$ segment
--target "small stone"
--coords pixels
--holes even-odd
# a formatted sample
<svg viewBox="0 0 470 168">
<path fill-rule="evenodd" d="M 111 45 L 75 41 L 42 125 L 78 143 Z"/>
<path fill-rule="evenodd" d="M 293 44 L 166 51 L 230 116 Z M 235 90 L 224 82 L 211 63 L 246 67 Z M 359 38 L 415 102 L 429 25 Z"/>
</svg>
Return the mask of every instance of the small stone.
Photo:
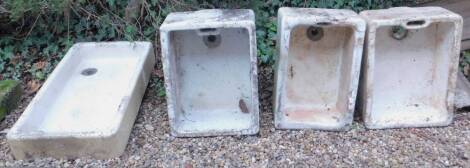
<svg viewBox="0 0 470 168">
<path fill-rule="evenodd" d="M 5 129 L 1 131 L 0 130 L 0 134 L 7 134 L 9 130 L 8 128 L 6 129 Z"/>
<path fill-rule="evenodd" d="M 146 130 L 151 131 L 155 130 L 154 129 L 154 127 L 152 125 L 148 124 L 147 124 L 144 126 Z"/>
<path fill-rule="evenodd" d="M 186 162 L 184 165 L 184 168 L 193 168 L 193 166 L 190 162 Z"/>
</svg>

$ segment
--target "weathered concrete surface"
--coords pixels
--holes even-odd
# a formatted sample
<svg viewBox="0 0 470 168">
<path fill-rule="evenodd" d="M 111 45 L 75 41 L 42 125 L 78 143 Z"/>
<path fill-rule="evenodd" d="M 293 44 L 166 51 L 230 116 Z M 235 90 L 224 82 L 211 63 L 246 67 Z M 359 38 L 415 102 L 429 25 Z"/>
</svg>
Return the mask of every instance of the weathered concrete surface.
<svg viewBox="0 0 470 168">
<path fill-rule="evenodd" d="M 21 84 L 19 81 L 9 80 L 2 80 L 4 81 L 0 81 L 0 121 L 12 110 L 16 107 L 21 96 L 22 92 Z"/>
<path fill-rule="evenodd" d="M 255 27 L 255 18 L 252 10 L 225 10 L 213 9 L 190 12 L 179 12 L 169 14 L 160 28 L 163 66 L 171 132 L 173 136 L 186 137 L 228 135 L 255 134 L 259 132 L 259 112 L 257 76 L 257 65 Z"/>
<path fill-rule="evenodd" d="M 383 10 L 376 10 L 366 11 L 359 13 L 368 21 L 368 29 L 365 56 L 363 62 L 363 70 L 361 82 L 361 99 L 360 103 L 364 121 L 367 128 L 374 129 L 409 127 L 446 126 L 452 122 L 454 107 L 454 95 L 456 84 L 462 25 L 462 17 L 445 9 L 438 7 L 428 7 L 416 8 L 400 7 Z"/>
<path fill-rule="evenodd" d="M 366 23 L 361 17 L 351 10 L 292 8 L 280 8 L 278 14 L 278 56 L 276 68 L 274 111 L 276 128 L 283 129 L 297 129 L 308 128 L 326 130 L 345 130 L 352 123 L 358 85 Z"/>
<path fill-rule="evenodd" d="M 457 84 L 455 96 L 455 107 L 459 109 L 463 108 L 470 107 L 470 83 L 468 80 L 461 71 L 458 74 Z"/>
<path fill-rule="evenodd" d="M 119 156 L 124 150 L 148 82 L 150 73 L 153 69 L 155 58 L 151 43 L 145 42 L 105 42 L 101 43 L 82 43 L 76 44 L 71 48 L 52 73 L 18 120 L 7 134 L 7 140 L 15 157 L 19 159 L 42 157 L 71 158 L 86 156 L 100 159 Z"/>
</svg>

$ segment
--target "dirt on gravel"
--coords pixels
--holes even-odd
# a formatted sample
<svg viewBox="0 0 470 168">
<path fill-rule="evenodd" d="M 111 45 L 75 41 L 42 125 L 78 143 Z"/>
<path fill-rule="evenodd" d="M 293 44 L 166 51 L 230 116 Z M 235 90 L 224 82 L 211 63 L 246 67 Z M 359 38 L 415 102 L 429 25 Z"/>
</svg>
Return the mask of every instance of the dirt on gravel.
<svg viewBox="0 0 470 168">
<path fill-rule="evenodd" d="M 125 151 L 121 157 L 105 160 L 95 160 L 91 158 L 67 159 L 57 159 L 47 158 L 31 160 L 14 160 L 6 141 L 6 133 L 18 118 L 31 99 L 31 96 L 24 95 L 18 109 L 8 115 L 0 124 L 0 167 L 183 167 L 187 168 L 198 167 L 217 167 L 221 166 L 234 167 L 325 167 L 392 167 L 470 167 L 470 112 L 457 112 L 454 122 L 449 127 L 429 128 L 418 128 L 375 130 L 366 130 L 358 117 L 348 132 L 332 132 L 309 130 L 274 130 L 272 107 L 273 83 L 273 73 L 271 67 L 261 66 L 259 74 L 260 90 L 261 126 L 260 133 L 255 136 L 231 136 L 196 138 L 177 138 L 170 136 L 165 99 L 155 95 L 155 88 L 151 87 L 147 90 Z"/>
</svg>

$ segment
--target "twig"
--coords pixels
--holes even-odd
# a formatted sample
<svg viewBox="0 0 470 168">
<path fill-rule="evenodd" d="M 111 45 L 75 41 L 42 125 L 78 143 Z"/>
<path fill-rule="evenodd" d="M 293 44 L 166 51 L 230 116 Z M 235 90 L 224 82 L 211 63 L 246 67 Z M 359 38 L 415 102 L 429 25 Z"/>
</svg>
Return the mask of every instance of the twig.
<svg viewBox="0 0 470 168">
<path fill-rule="evenodd" d="M 21 39 L 23 39 L 27 38 L 27 36 L 28 38 L 34 28 L 39 18 L 42 14 L 42 12 L 40 12 L 33 23 L 32 27 L 30 29 L 26 35 L 26 36 Z"/>
<path fill-rule="evenodd" d="M 112 11 L 105 7 L 101 1 L 97 1 L 100 6 L 105 10 L 111 14 L 118 19 L 125 23 L 127 23 L 126 20 L 122 18 L 116 14 Z"/>
</svg>

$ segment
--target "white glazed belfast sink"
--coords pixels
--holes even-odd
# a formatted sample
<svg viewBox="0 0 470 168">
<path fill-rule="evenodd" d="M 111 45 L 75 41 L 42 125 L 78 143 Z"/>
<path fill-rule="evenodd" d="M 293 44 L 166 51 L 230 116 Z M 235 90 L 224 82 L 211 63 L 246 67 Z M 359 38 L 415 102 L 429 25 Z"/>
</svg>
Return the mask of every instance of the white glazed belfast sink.
<svg viewBox="0 0 470 168">
<path fill-rule="evenodd" d="M 165 83 L 167 94 L 168 112 L 172 135 L 182 137 L 229 135 L 254 134 L 259 131 L 259 117 L 257 85 L 257 64 L 255 34 L 254 13 L 250 10 L 225 10 L 213 9 L 190 12 L 179 12 L 168 15 L 160 29 Z"/>
<path fill-rule="evenodd" d="M 450 124 L 453 118 L 454 102 L 454 93 L 456 82 L 462 27 L 462 17 L 440 7 L 429 7 L 415 8 L 401 7 L 384 10 L 373 10 L 360 13 L 368 22 L 368 30 L 366 42 L 366 49 L 361 84 L 361 109 L 366 127 L 373 129 L 408 127 L 444 126 Z"/>
<path fill-rule="evenodd" d="M 318 9 L 310 8 L 280 8 L 278 14 L 278 43 L 279 57 L 276 64 L 274 112 L 275 116 L 275 127 L 281 129 L 309 129 L 332 130 L 346 130 L 353 120 L 353 116 L 359 77 L 366 23 L 361 17 L 351 10 Z"/>
<path fill-rule="evenodd" d="M 86 156 L 98 158 L 107 158 L 119 156 L 124 150 L 149 79 L 155 60 L 152 44 L 147 42 L 104 42 L 100 43 L 83 43 L 75 44 L 67 53 L 55 69 L 7 135 L 7 140 L 15 157 L 21 159 L 41 157 L 72 158 Z"/>
</svg>

